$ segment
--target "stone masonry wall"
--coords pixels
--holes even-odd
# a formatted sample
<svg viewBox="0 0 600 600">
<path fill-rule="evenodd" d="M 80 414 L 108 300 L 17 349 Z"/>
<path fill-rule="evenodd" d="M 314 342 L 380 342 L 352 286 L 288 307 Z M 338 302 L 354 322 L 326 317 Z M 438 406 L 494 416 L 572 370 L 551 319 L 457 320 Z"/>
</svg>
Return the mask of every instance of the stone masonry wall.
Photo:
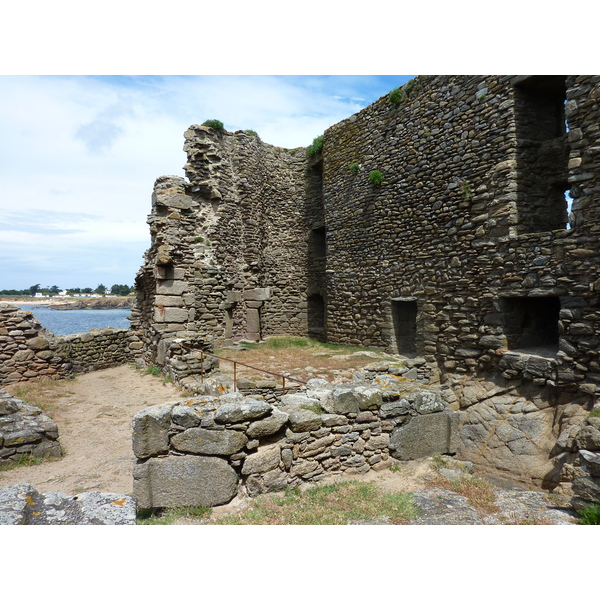
<svg viewBox="0 0 600 600">
<path fill-rule="evenodd" d="M 159 340 L 183 331 L 212 336 L 217 345 L 229 339 L 258 339 L 265 335 L 312 335 L 331 342 L 380 347 L 408 357 L 421 357 L 449 393 L 464 422 L 459 452 L 499 470 L 507 464 L 504 444 L 512 443 L 514 455 L 532 450 L 508 438 L 529 439 L 527 429 L 535 411 L 540 439 L 548 434 L 534 478 L 555 483 L 580 465 L 560 440 L 600 402 L 600 202 L 600 76 L 423 76 L 403 86 L 394 103 L 390 94 L 324 132 L 323 152 L 309 160 L 304 150 L 287 151 L 272 147 L 243 132 L 223 133 L 195 125 L 186 132 L 187 178 L 157 180 L 150 222 L 154 240 L 138 278 L 142 295 L 137 329 L 144 342 L 145 360 L 153 361 Z M 554 457 L 559 473 L 545 472 L 548 456 Z M 523 416 L 508 423 L 500 411 L 507 409 Z M 382 172 L 382 184 L 372 183 L 368 177 L 373 170 Z M 520 478 L 525 467 L 517 461 L 509 469 Z M 159 285 L 165 291 L 166 303 L 156 301 Z M 180 302 L 185 302 L 184 312 L 168 309 Z"/>
<path fill-rule="evenodd" d="M 145 409 L 135 416 L 133 422 L 133 446 L 138 462 L 134 470 L 134 495 L 140 508 L 201 504 L 211 506 L 228 503 L 242 487 L 251 495 L 293 487 L 307 481 L 316 482 L 331 474 L 362 473 L 389 467 L 390 456 L 402 459 L 418 458 L 435 453 L 452 453 L 457 443 L 458 413 L 447 411 L 439 389 L 381 372 L 370 380 L 360 377 L 352 384 L 333 386 L 322 380 L 310 380 L 305 390 L 281 396 L 269 402 L 262 396 L 243 396 L 239 393 L 197 397 Z"/>
<path fill-rule="evenodd" d="M 130 330 L 122 329 L 110 329 L 94 330 L 85 333 L 57 336 L 44 329 L 31 312 L 25 311 L 7 303 L 0 303 L 0 385 L 5 385 L 34 380 L 41 377 L 56 379 L 67 377 L 73 373 L 86 372 L 114 366 L 135 360 L 141 350 L 142 344 L 137 336 Z"/>
<path fill-rule="evenodd" d="M 148 219 L 152 235 L 152 246 L 145 256 L 145 263 L 137 276 L 138 306 L 131 321 L 146 343 L 145 359 L 153 363 L 161 339 L 197 332 L 210 333 L 217 345 L 227 340 L 251 339 L 256 341 L 267 335 L 284 334 L 304 335 L 307 330 L 307 240 L 311 217 L 305 206 L 306 151 L 290 151 L 264 144 L 256 137 L 243 132 L 227 133 L 194 124 L 185 134 L 188 159 L 185 169 L 189 181 L 173 177 L 159 178 L 155 184 L 152 213 Z"/>
<path fill-rule="evenodd" d="M 27 404 L 0 389 L 0 466 L 11 461 L 18 460 L 25 456 L 32 456 L 38 458 L 61 458 L 62 452 L 57 425 L 38 408 Z"/>
</svg>

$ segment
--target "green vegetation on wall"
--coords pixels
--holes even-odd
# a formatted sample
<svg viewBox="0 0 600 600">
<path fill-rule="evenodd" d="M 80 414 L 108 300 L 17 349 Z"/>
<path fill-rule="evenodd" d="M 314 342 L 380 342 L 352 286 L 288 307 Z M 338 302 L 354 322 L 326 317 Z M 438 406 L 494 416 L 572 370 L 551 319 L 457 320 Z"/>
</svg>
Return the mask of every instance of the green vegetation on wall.
<svg viewBox="0 0 600 600">
<path fill-rule="evenodd" d="M 214 119 L 210 119 L 201 124 L 204 126 L 209 127 L 218 131 L 225 131 L 224 125 L 221 121 Z"/>
<path fill-rule="evenodd" d="M 312 158 L 316 156 L 322 152 L 323 146 L 323 140 L 324 136 L 320 135 L 314 139 L 311 145 L 307 149 L 307 155 Z"/>
<path fill-rule="evenodd" d="M 376 185 L 380 185 L 383 181 L 383 176 L 382 172 L 377 170 L 374 170 L 369 173 L 369 180 L 372 184 Z"/>
</svg>

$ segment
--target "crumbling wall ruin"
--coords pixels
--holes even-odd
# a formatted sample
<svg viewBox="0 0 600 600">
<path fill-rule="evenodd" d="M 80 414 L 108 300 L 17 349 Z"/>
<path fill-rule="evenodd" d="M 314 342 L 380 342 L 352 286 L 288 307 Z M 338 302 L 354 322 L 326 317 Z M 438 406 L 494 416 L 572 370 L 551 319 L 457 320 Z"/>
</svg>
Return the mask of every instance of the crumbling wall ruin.
<svg viewBox="0 0 600 600">
<path fill-rule="evenodd" d="M 153 362 L 161 339 L 186 335 L 212 336 L 213 344 L 277 334 L 311 335 L 333 342 L 380 347 L 403 355 L 422 357 L 448 391 L 448 403 L 462 414 L 460 455 L 517 478 L 526 478 L 524 462 L 506 459 L 533 451 L 525 442 L 532 423 L 542 444 L 534 450 L 545 455 L 533 477 L 551 487 L 571 479 L 580 462 L 576 448 L 564 443 L 600 400 L 599 307 L 600 76 L 427 76 L 405 85 L 397 104 L 387 96 L 324 132 L 323 153 L 309 160 L 305 151 L 274 148 L 244 132 L 228 133 L 193 125 L 186 133 L 186 179 L 161 177 L 156 183 L 150 224 L 154 239 L 138 278 L 140 293 L 137 326 L 144 340 L 145 360 Z M 381 185 L 369 181 L 371 171 L 383 173 Z M 548 455 L 555 459 L 556 469 L 547 470 Z"/>
</svg>

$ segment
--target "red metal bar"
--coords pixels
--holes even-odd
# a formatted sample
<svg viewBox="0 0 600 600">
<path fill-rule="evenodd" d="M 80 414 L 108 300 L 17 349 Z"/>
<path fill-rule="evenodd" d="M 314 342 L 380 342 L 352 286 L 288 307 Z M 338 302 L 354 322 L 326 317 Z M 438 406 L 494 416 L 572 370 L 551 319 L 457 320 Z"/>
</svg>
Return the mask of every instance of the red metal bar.
<svg viewBox="0 0 600 600">
<path fill-rule="evenodd" d="M 306 381 L 301 380 L 259 368 L 236 360 L 218 356 L 201 350 L 199 350 L 202 359 L 201 370 L 202 381 L 204 378 L 204 371 L 203 364 L 205 355 L 215 358 L 219 360 L 224 360 L 233 363 L 234 367 L 234 389 L 237 389 L 237 364 L 266 374 L 282 378 L 282 391 L 285 395 L 285 382 L 286 378 L 289 380 L 306 385 Z M 193 348 L 182 343 L 182 346 L 186 346 L 189 350 Z"/>
</svg>

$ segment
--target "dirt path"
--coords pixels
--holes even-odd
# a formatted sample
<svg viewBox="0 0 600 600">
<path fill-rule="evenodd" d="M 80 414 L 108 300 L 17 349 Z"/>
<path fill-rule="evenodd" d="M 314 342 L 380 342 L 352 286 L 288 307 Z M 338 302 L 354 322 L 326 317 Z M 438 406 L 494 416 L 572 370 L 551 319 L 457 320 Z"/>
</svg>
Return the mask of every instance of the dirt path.
<svg viewBox="0 0 600 600">
<path fill-rule="evenodd" d="M 170 384 L 163 384 L 161 379 L 140 372 L 127 365 L 77 376 L 73 381 L 64 382 L 60 389 L 64 395 L 56 400 L 56 409 L 46 412 L 58 426 L 61 444 L 65 455 L 62 459 L 0 472 L 0 487 L 23 482 L 31 483 L 39 492 L 56 491 L 72 495 L 91 490 L 128 494 L 132 494 L 134 458 L 131 437 L 131 419 L 136 413 L 146 407 L 181 398 L 180 392 Z"/>
</svg>

